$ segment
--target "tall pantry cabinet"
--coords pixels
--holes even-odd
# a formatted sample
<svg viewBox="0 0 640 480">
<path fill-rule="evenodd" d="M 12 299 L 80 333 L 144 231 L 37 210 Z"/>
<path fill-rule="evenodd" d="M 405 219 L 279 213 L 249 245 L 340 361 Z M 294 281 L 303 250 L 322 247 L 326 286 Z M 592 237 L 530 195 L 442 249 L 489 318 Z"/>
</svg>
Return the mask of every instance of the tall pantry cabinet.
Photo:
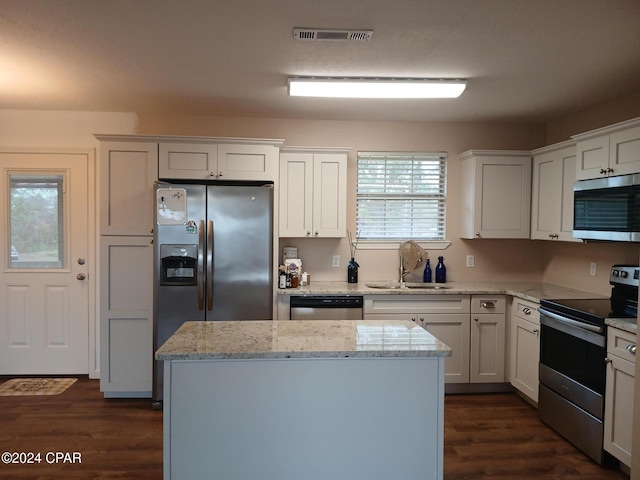
<svg viewBox="0 0 640 480">
<path fill-rule="evenodd" d="M 106 397 L 150 397 L 152 389 L 153 327 L 153 214 L 155 183 L 158 177 L 158 144 L 153 142 L 115 141 L 98 135 L 101 141 L 99 158 L 100 188 L 100 360 L 100 387 Z"/>
</svg>

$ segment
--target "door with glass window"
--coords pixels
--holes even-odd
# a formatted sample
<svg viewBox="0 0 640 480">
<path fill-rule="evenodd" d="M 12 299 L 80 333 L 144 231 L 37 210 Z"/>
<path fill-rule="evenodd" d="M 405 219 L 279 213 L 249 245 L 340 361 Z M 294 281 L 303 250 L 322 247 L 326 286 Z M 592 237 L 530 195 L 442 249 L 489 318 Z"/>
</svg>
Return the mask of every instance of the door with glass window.
<svg viewBox="0 0 640 480">
<path fill-rule="evenodd" d="M 2 228 L 0 241 L 0 373 L 5 375 L 30 374 L 87 374 L 89 367 L 89 319 L 88 238 L 88 153 L 0 153 L 0 166 L 2 186 L 0 197 L 0 224 Z"/>
</svg>

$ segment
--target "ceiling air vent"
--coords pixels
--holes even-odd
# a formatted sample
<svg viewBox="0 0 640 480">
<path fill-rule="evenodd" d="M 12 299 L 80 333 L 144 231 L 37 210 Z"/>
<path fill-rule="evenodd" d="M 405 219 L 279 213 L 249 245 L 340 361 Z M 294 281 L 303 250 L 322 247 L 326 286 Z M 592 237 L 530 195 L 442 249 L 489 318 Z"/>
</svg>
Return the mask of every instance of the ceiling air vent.
<svg viewBox="0 0 640 480">
<path fill-rule="evenodd" d="M 347 41 L 368 42 L 373 34 L 373 30 L 350 30 L 328 29 L 296 28 L 294 28 L 293 33 L 294 39 L 308 41 Z"/>
</svg>

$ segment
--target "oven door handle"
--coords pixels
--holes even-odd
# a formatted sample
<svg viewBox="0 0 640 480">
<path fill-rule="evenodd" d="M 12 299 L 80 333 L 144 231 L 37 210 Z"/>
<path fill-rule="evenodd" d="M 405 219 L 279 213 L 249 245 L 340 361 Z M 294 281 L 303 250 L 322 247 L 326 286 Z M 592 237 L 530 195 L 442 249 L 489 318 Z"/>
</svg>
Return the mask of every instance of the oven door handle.
<svg viewBox="0 0 640 480">
<path fill-rule="evenodd" d="M 597 333 L 602 334 L 605 328 L 597 326 L 570 319 L 560 315 L 551 312 L 539 306 L 538 311 L 543 315 L 549 317 L 559 322 L 573 326 L 579 328 Z"/>
</svg>

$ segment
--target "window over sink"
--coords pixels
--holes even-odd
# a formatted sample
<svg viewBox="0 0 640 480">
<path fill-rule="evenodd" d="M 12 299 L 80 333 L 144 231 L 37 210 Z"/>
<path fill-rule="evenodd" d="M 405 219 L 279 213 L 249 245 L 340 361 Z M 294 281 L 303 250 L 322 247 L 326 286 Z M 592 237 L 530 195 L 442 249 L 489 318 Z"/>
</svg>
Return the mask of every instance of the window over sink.
<svg viewBox="0 0 640 480">
<path fill-rule="evenodd" d="M 443 152 L 358 152 L 357 169 L 357 208 L 356 227 L 360 240 L 373 242 L 398 241 L 409 239 L 420 241 L 445 241 L 446 187 L 446 162 L 447 154 Z"/>
</svg>

